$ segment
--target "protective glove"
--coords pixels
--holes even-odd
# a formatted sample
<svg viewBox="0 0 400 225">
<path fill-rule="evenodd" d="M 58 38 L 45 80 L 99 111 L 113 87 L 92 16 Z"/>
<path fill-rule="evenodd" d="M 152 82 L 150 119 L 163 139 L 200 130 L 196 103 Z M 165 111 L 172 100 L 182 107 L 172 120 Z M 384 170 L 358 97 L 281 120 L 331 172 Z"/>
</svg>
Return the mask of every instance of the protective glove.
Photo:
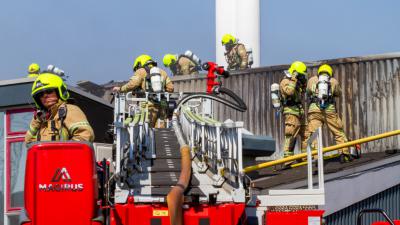
<svg viewBox="0 0 400 225">
<path fill-rule="evenodd" d="M 307 82 L 306 75 L 302 74 L 298 74 L 296 77 L 297 81 L 299 84 L 301 88 L 305 88 L 307 84 Z"/>
<path fill-rule="evenodd" d="M 45 122 L 46 118 L 46 113 L 41 110 L 36 110 L 34 113 L 34 117 L 30 124 L 30 127 L 29 132 L 31 136 L 36 136 L 37 133 L 40 129 L 43 123 Z M 26 140 L 28 144 L 28 142 L 30 140 Z"/>
<path fill-rule="evenodd" d="M 46 121 L 46 112 L 42 111 L 44 110 L 39 110 L 39 109 L 35 111 L 34 114 L 34 119 L 41 123 Z"/>
</svg>

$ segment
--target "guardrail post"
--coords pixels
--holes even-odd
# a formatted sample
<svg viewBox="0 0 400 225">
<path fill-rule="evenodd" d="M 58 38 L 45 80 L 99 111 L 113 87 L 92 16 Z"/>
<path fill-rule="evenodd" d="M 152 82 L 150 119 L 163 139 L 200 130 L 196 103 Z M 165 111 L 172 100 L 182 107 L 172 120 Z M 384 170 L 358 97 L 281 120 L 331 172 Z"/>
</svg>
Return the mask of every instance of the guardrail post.
<svg viewBox="0 0 400 225">
<path fill-rule="evenodd" d="M 237 129 L 237 146 L 238 168 L 239 186 L 242 190 L 243 186 L 243 172 L 242 174 L 243 166 L 243 157 L 242 140 L 242 126 L 239 127 L 235 129 Z"/>
<path fill-rule="evenodd" d="M 319 189 L 323 190 L 324 188 L 324 177 L 323 166 L 324 162 L 323 157 L 323 151 L 322 134 L 322 129 L 320 126 L 318 129 L 318 165 Z"/>
<path fill-rule="evenodd" d="M 218 187 L 222 186 L 223 182 L 225 181 L 224 174 L 224 166 L 222 161 L 221 148 L 221 124 L 216 124 L 215 127 L 215 135 L 216 153 L 217 173 L 217 174 L 213 176 L 214 181 L 213 185 Z"/>
<path fill-rule="evenodd" d="M 126 104 L 125 99 L 125 95 L 120 93 L 121 94 L 118 94 L 115 100 L 115 107 L 114 120 L 115 124 L 114 124 L 117 138 L 116 139 L 116 174 L 120 173 L 121 169 L 121 161 L 122 141 L 122 131 L 121 131 L 124 120 L 125 114 L 125 106 Z"/>
</svg>

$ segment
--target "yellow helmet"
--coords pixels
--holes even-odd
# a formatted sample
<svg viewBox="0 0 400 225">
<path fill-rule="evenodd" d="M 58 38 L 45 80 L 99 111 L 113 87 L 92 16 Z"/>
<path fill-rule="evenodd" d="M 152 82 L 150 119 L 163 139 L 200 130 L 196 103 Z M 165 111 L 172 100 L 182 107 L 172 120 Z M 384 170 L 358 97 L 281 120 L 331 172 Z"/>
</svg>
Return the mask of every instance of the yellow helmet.
<svg viewBox="0 0 400 225">
<path fill-rule="evenodd" d="M 39 98 L 39 94 L 47 90 L 55 89 L 58 96 L 61 100 L 66 101 L 69 97 L 69 93 L 66 85 L 60 77 L 54 74 L 46 72 L 47 73 L 40 74 L 34 82 L 32 88 L 32 90 L 31 95 L 35 103 L 38 108 L 42 108 L 43 107 L 41 103 Z"/>
<path fill-rule="evenodd" d="M 222 38 L 222 42 L 221 40 L 223 46 L 224 46 L 228 44 L 232 44 L 236 43 L 236 39 L 233 35 L 229 34 L 225 34 Z"/>
<path fill-rule="evenodd" d="M 29 65 L 28 69 L 28 73 L 31 74 L 38 74 L 40 70 L 40 66 L 36 63 L 33 63 Z"/>
<path fill-rule="evenodd" d="M 177 57 L 175 55 L 171 54 L 166 54 L 163 58 L 163 63 L 166 67 L 170 67 L 169 66 L 177 61 Z"/>
<path fill-rule="evenodd" d="M 326 73 L 330 76 L 332 77 L 333 75 L 333 70 L 331 66 L 327 64 L 324 64 L 320 66 L 318 70 L 318 75 L 322 73 Z"/>
<path fill-rule="evenodd" d="M 300 74 L 305 74 L 303 75 L 307 76 L 307 67 L 303 62 L 299 61 L 294 61 L 296 62 L 293 62 L 288 70 L 290 74 L 294 74 L 292 73 L 296 72 Z"/>
<path fill-rule="evenodd" d="M 156 62 L 152 60 L 151 56 L 143 54 L 137 57 L 134 62 L 133 69 L 135 72 L 138 69 L 146 66 L 149 65 L 157 66 L 157 64 Z"/>
</svg>

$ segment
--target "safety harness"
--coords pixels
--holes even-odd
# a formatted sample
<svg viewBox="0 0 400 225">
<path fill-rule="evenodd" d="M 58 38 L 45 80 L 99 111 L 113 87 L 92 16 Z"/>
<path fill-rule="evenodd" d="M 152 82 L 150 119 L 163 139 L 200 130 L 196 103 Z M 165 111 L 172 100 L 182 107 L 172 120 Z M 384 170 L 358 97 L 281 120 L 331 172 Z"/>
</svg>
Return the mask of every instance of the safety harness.
<svg viewBox="0 0 400 225">
<path fill-rule="evenodd" d="M 292 96 L 285 98 L 282 96 L 281 97 L 281 102 L 283 107 L 289 107 L 296 106 L 300 108 L 302 108 L 302 106 L 301 99 L 299 102 L 298 99 L 293 98 Z M 280 83 L 284 80 L 286 80 L 284 79 L 290 80 L 290 78 L 286 76 L 285 77 L 281 79 Z M 297 90 L 297 87 L 296 88 Z"/>
<path fill-rule="evenodd" d="M 309 97 L 309 104 L 314 103 L 320 108 L 324 109 L 329 104 L 336 104 L 335 98 L 333 97 L 331 83 L 329 79 L 328 86 L 328 95 L 326 99 L 324 99 L 324 105 L 326 106 L 323 106 L 320 98 L 318 98 L 317 93 L 318 87 L 320 83 L 320 81 L 316 84 L 313 95 Z"/>
<path fill-rule="evenodd" d="M 62 129 L 65 127 L 67 130 L 69 132 L 66 126 L 65 125 L 64 121 L 66 117 L 67 113 L 67 109 L 66 105 L 61 105 L 58 109 L 58 120 L 59 120 L 61 125 L 60 129 L 57 129 L 56 124 L 56 120 L 52 119 L 50 121 L 50 129 L 52 134 L 51 139 L 51 141 L 56 141 L 58 136 L 60 141 L 64 141 L 63 138 L 64 140 L 62 133 Z M 40 128 L 37 135 L 37 141 L 41 141 L 41 139 Z"/>
<path fill-rule="evenodd" d="M 239 45 L 244 45 L 240 43 L 238 43 L 233 47 L 232 47 L 231 51 L 235 51 L 234 57 L 230 58 L 229 56 L 229 52 L 226 52 L 225 55 L 227 61 L 229 65 L 228 64 L 229 69 L 234 69 L 236 70 L 240 68 L 241 62 L 242 61 L 240 56 L 238 52 Z M 246 53 L 247 55 L 247 52 Z"/>
</svg>

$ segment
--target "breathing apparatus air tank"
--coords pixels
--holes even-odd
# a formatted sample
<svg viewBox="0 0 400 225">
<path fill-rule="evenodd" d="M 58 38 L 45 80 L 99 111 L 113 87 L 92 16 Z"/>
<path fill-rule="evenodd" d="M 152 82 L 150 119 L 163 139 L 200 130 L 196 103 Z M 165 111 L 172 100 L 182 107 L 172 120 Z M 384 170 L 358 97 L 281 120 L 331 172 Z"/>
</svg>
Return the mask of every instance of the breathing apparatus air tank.
<svg viewBox="0 0 400 225">
<path fill-rule="evenodd" d="M 190 59 L 198 65 L 201 65 L 201 61 L 198 56 L 193 53 L 192 51 L 188 50 L 183 54 Z"/>
<path fill-rule="evenodd" d="M 45 71 L 53 73 L 63 78 L 64 79 L 63 77 L 65 77 L 65 72 L 59 68 L 53 65 L 48 65 L 47 68 L 47 70 Z"/>
<path fill-rule="evenodd" d="M 275 110 L 276 109 L 280 109 L 281 105 L 280 90 L 279 84 L 275 83 L 274 82 L 271 86 L 271 96 L 272 104 Z"/>
<path fill-rule="evenodd" d="M 157 67 L 152 67 L 150 71 L 150 78 L 151 86 L 154 92 L 162 92 L 162 78 L 160 73 L 160 69 Z"/>
<path fill-rule="evenodd" d="M 329 92 L 329 83 L 330 77 L 327 75 L 323 74 L 318 76 L 318 97 L 320 105 L 320 108 L 324 109 L 325 108 L 326 108 L 328 104 Z"/>
<path fill-rule="evenodd" d="M 253 66 L 254 61 L 253 56 L 253 52 L 251 47 L 246 47 L 246 51 L 248 56 L 248 65 L 251 69 L 252 64 Z"/>
</svg>

